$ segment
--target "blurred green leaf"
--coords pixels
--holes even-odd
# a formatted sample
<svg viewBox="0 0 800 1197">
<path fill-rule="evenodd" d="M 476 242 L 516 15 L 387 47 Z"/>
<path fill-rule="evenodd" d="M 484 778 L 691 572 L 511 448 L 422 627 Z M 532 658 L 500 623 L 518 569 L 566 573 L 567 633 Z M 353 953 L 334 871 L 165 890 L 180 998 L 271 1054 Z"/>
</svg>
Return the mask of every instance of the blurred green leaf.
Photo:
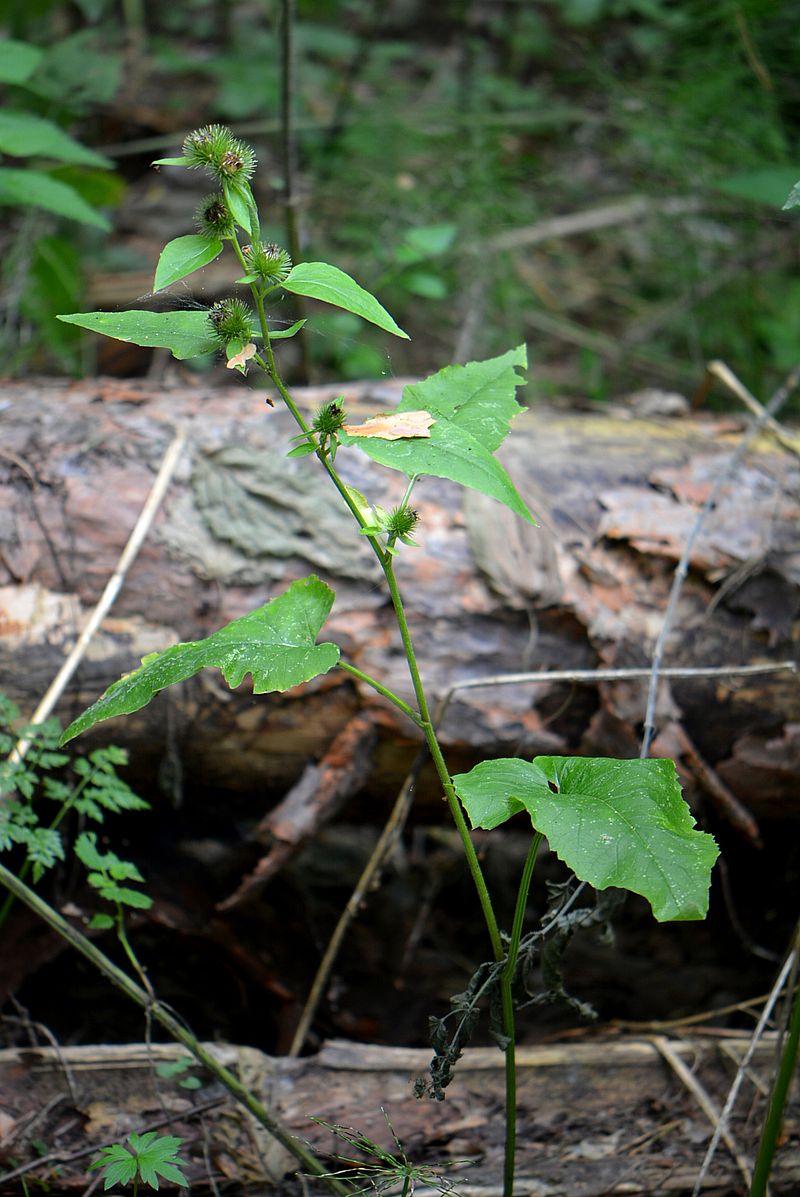
<svg viewBox="0 0 800 1197">
<path fill-rule="evenodd" d="M 0 83 L 15 84 L 22 84 L 32 75 L 41 61 L 44 53 L 40 48 L 12 38 L 0 40 Z"/>
<path fill-rule="evenodd" d="M 55 159 L 64 162 L 109 168 L 114 164 L 109 159 L 78 142 L 52 121 L 24 112 L 0 111 L 0 152 L 19 157 L 41 156 Z"/>
<path fill-rule="evenodd" d="M 717 181 L 712 184 L 715 189 L 725 194 L 775 208 L 783 207 L 787 194 L 797 181 L 798 167 L 768 167 L 766 168 L 739 173 Z"/>
<path fill-rule="evenodd" d="M 63 217 L 100 228 L 106 231 L 110 229 L 109 222 L 99 213 L 89 206 L 73 188 L 41 171 L 0 167 L 0 205 L 26 205 L 41 208 Z"/>
</svg>

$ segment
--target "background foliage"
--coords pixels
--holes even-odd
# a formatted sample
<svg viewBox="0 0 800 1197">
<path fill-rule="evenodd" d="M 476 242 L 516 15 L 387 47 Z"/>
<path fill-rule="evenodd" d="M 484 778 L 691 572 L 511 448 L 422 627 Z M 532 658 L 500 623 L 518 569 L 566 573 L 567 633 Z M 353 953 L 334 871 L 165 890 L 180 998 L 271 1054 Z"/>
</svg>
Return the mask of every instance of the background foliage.
<svg viewBox="0 0 800 1197">
<path fill-rule="evenodd" d="M 312 373 L 338 377 L 427 372 L 448 360 L 481 357 L 527 340 L 539 389 L 595 399 L 649 384 L 692 392 L 707 357 L 724 357 L 758 392 L 795 361 L 798 337 L 797 238 L 780 206 L 799 174 L 800 54 L 792 5 L 763 0 L 455 0 L 431 7 L 420 0 L 298 0 L 294 28 L 297 197 L 303 258 L 335 261 L 378 295 L 413 337 L 411 349 L 387 348 L 385 337 L 346 313 L 316 315 L 309 343 Z M 4 111 L 49 120 L 109 162 L 65 161 L 52 151 L 21 154 L 0 139 L 4 167 L 31 172 L 26 196 L 0 195 L 12 215 L 3 232 L 3 345 L 8 370 L 145 370 L 149 360 L 97 361 L 95 343 L 52 318 L 57 311 L 134 306 L 153 286 L 141 273 L 166 238 L 187 233 L 185 185 L 150 171 L 151 159 L 174 151 L 188 128 L 218 119 L 254 143 L 262 163 L 260 202 L 274 215 L 268 232 L 285 243 L 280 119 L 281 3 L 277 0 L 180 0 L 166 7 L 138 0 L 8 0 L 0 6 L 3 33 L 41 51 L 34 71 L 20 82 L 4 73 Z M 652 212 L 569 235 L 547 235 L 540 223 L 635 197 L 652 200 Z M 73 189 L 99 218 L 96 224 L 74 222 L 36 205 L 36 179 L 43 173 Z M 210 303 L 226 285 L 206 271 L 201 293 L 175 289 L 173 303 Z"/>
</svg>

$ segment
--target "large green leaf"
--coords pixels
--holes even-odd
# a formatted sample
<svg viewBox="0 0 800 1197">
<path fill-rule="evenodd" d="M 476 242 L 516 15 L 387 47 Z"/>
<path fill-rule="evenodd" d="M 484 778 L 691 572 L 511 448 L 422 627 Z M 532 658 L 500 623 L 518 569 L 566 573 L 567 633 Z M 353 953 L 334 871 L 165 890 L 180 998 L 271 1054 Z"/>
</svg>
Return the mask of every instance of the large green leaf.
<svg viewBox="0 0 800 1197">
<path fill-rule="evenodd" d="M 38 207 L 64 217 L 107 230 L 111 227 L 107 220 L 87 203 L 72 187 L 40 171 L 1 167 L 0 172 L 0 205 L 17 205 Z"/>
<path fill-rule="evenodd" d="M 710 872 L 719 851 L 712 837 L 695 829 L 694 819 L 682 797 L 674 762 L 667 760 L 616 760 L 603 758 L 537 757 L 532 763 L 515 758 L 480 763 L 471 772 L 453 777 L 454 785 L 474 827 L 493 828 L 524 808 L 529 814 L 534 828 L 546 836 L 551 848 L 578 876 L 598 889 L 618 887 L 640 894 L 648 900 L 658 921 L 699 919 L 707 915 Z"/>
<path fill-rule="evenodd" d="M 498 448 L 508 434 L 511 419 L 523 411 L 515 396 L 516 388 L 525 382 L 515 371 L 527 367 L 526 347 L 522 345 L 495 358 L 479 362 L 447 366 L 424 381 L 406 386 L 396 411 L 427 409 L 437 420 L 445 419 L 469 433 L 492 453 Z"/>
<path fill-rule="evenodd" d="M 374 297 L 343 271 L 327 263 L 305 262 L 295 266 L 281 285 L 286 290 L 296 294 L 320 300 L 353 313 L 398 337 L 409 339 L 407 334 L 399 327 L 391 316 Z"/>
<path fill-rule="evenodd" d="M 44 56 L 44 52 L 39 48 L 28 43 L 14 39 L 9 38 L 0 40 L 0 83 L 15 84 L 22 84 L 32 75 Z"/>
<path fill-rule="evenodd" d="M 0 152 L 19 157 L 41 156 L 71 163 L 109 168 L 113 167 L 113 162 L 78 142 L 52 121 L 24 112 L 0 111 Z"/>
<path fill-rule="evenodd" d="M 158 291 L 185 277 L 214 260 L 222 251 L 223 246 L 220 240 L 195 234 L 178 237 L 166 244 L 160 255 L 155 274 L 154 291 Z"/>
<path fill-rule="evenodd" d="M 60 315 L 59 320 L 123 341 L 147 347 L 169 348 L 175 358 L 181 360 L 207 354 L 219 348 L 205 310 L 154 312 L 142 310 L 112 313 L 95 312 Z"/>
<path fill-rule="evenodd" d="M 105 694 L 66 729 L 60 742 L 65 743 L 102 720 L 135 711 L 146 705 L 161 689 L 193 676 L 205 667 L 219 668 L 231 689 L 238 686 L 249 672 L 253 677 L 253 693 L 282 692 L 330 670 L 338 662 L 340 650 L 334 643 L 314 643 L 334 601 L 334 591 L 312 574 L 293 583 L 285 593 L 247 615 L 233 621 L 204 640 L 178 644 L 143 658 L 141 667 L 112 685 Z"/>
<path fill-rule="evenodd" d="M 493 454 L 509 431 L 510 420 L 523 410 L 515 398 L 515 389 L 523 381 L 514 368 L 526 366 L 526 347 L 521 346 L 497 358 L 464 366 L 449 366 L 426 380 L 406 387 L 396 412 L 426 410 L 436 418 L 428 437 L 405 438 L 391 441 L 371 437 L 342 435 L 343 444 L 356 444 L 375 461 L 413 476 L 426 474 L 447 478 L 492 497 L 532 523 L 536 522 L 505 470 Z"/>
</svg>

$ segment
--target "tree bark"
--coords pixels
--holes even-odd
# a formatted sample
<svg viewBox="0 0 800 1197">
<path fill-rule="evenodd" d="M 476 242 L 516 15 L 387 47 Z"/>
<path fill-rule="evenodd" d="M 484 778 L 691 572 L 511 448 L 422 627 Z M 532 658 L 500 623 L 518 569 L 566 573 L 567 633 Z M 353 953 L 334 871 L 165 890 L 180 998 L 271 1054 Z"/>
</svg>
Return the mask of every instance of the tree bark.
<svg viewBox="0 0 800 1197">
<path fill-rule="evenodd" d="M 190 441 L 153 530 L 56 713 L 66 722 L 148 652 L 205 635 L 280 593 L 296 578 L 315 572 L 334 587 L 338 598 L 321 638 L 338 641 L 347 660 L 414 701 L 392 614 L 368 548 L 313 459 L 286 459 L 293 428 L 288 414 L 245 386 L 216 389 L 101 379 L 75 383 L 30 380 L 6 385 L 0 409 L 0 687 L 29 714 L 54 674 L 113 570 L 174 430 L 186 427 Z M 421 517 L 418 549 L 403 549 L 397 569 L 429 694 L 440 697 L 453 683 L 528 670 L 648 666 L 677 560 L 699 507 L 735 447 L 743 422 L 729 417 L 637 418 L 622 407 L 581 413 L 538 407 L 520 417 L 500 455 L 541 526 L 533 529 L 494 502 L 439 479 L 423 479 L 413 495 Z M 366 792 L 398 786 L 419 743 L 413 725 L 369 689 L 337 670 L 293 692 L 254 699 L 245 685 L 232 694 L 214 670 L 163 693 L 146 710 L 98 728 L 91 739 L 135 747 L 140 770 L 156 770 L 176 798 L 187 785 L 240 791 L 292 785 L 361 709 L 371 712 L 380 733 Z M 800 602 L 800 552 L 796 534 L 800 475 L 796 459 L 765 438 L 728 486 L 695 546 L 664 663 L 668 666 L 736 666 L 793 659 L 793 629 Z M 800 814 L 796 775 L 800 754 L 800 690 L 787 672 L 663 681 L 656 719 L 670 751 L 669 727 L 677 723 L 703 766 L 760 820 Z M 454 772 L 487 755 L 587 752 L 598 755 L 637 755 L 647 681 L 544 681 L 459 690 L 448 707 L 441 734 Z M 395 382 L 304 389 L 296 397 L 305 412 L 343 392 L 350 416 L 367 416 L 394 406 L 402 385 Z M 385 507 L 400 501 L 406 480 L 348 449 L 336 457 L 346 482 Z M 432 776 L 421 786 L 423 801 L 437 794 Z M 703 787 L 699 765 L 686 778 Z"/>
</svg>

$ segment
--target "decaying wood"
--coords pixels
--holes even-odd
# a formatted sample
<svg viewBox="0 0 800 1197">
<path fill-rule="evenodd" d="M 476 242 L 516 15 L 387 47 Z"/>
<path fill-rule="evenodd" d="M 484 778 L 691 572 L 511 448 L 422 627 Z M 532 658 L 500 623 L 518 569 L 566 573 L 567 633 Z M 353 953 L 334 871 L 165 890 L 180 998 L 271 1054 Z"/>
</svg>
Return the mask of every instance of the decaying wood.
<svg viewBox="0 0 800 1197">
<path fill-rule="evenodd" d="M 0 1193 L 17 1193 L 21 1175 L 47 1182 L 51 1193 L 82 1191 L 87 1183 L 85 1168 L 100 1144 L 122 1140 L 128 1132 L 164 1127 L 186 1139 L 182 1149 L 193 1190 L 228 1180 L 273 1188 L 294 1168 L 292 1159 L 206 1079 L 193 1095 L 155 1076 L 154 1065 L 180 1054 L 173 1046 L 122 1046 L 0 1051 Z M 535 1197 L 597 1197 L 609 1193 L 677 1197 L 691 1191 L 711 1130 L 703 1111 L 663 1059 L 658 1047 L 649 1039 L 592 1039 L 519 1050 L 520 1124 L 517 1192 Z M 332 1040 L 314 1058 L 272 1059 L 253 1049 L 213 1045 L 210 1050 L 252 1086 L 290 1128 L 320 1151 L 354 1155 L 351 1149 L 309 1118 L 354 1128 L 386 1149 L 396 1151 L 383 1111 L 412 1163 L 439 1170 L 459 1195 L 491 1197 L 501 1192 L 503 1068 L 498 1049 L 467 1049 L 443 1103 L 413 1097 L 412 1080 L 426 1071 L 430 1054 L 423 1050 L 379 1048 Z M 707 1034 L 669 1040 L 670 1058 L 689 1070 L 719 1107 L 748 1037 L 732 1033 L 721 1041 Z M 773 1037 L 757 1049 L 731 1128 L 739 1149 L 752 1157 L 765 1098 L 757 1087 L 769 1079 L 775 1051 Z M 800 1181 L 799 1108 L 796 1100 L 789 1110 L 772 1180 L 774 1194 L 794 1194 Z M 732 1194 L 742 1192 L 737 1166 L 727 1151 L 718 1152 L 702 1192 Z M 31 1138 L 55 1146 L 43 1160 L 36 1157 Z M 435 1181 L 431 1175 L 418 1179 L 416 1192 L 432 1193 Z M 71 1094 L 63 1071 L 67 1064 L 75 1090 Z"/>
<path fill-rule="evenodd" d="M 362 788 L 368 774 L 377 737 L 374 723 L 366 713 L 361 713 L 349 721 L 335 739 L 319 763 L 307 766 L 298 782 L 290 790 L 284 799 L 261 820 L 253 833 L 252 838 L 268 845 L 269 849 L 249 875 L 244 878 L 234 893 L 216 905 L 219 910 L 232 909 L 258 892 L 304 844 L 316 831 L 333 817 L 347 798 Z"/>
<path fill-rule="evenodd" d="M 355 536 L 326 479 L 307 462 L 285 459 L 293 429 L 285 412 L 267 409 L 260 394 L 244 386 L 221 390 L 101 381 L 7 384 L 0 417 L 0 685 L 29 712 L 47 688 L 114 567 L 166 446 L 177 429 L 187 433 L 188 447 L 155 528 L 58 713 L 68 720 L 148 651 L 204 635 L 282 591 L 295 578 L 314 571 L 334 585 L 338 599 L 322 637 L 338 641 L 349 661 L 413 698 L 392 618 L 364 539 Z M 674 567 L 696 514 L 742 432 L 740 421 L 727 417 L 630 419 L 625 411 L 578 413 L 536 408 L 520 418 L 501 456 L 542 526 L 533 529 L 490 500 L 435 478 L 420 481 L 413 499 L 422 517 L 419 549 L 403 552 L 397 569 L 430 693 L 442 695 L 453 681 L 526 669 L 645 665 L 657 635 Z M 101 728 L 96 736 L 136 746 L 141 769 L 183 775 L 185 785 L 284 792 L 360 710 L 367 710 L 382 733 L 368 790 L 396 792 L 416 746 L 414 731 L 374 693 L 337 671 L 287 695 L 262 698 L 228 692 L 216 674 L 206 671 L 136 715 Z M 792 630 L 800 607 L 800 549 L 797 538 L 799 462 L 767 439 L 759 443 L 725 491 L 695 546 L 664 664 L 716 666 L 793 658 Z M 655 722 L 679 721 L 702 760 L 758 820 L 799 813 L 796 779 L 800 694 L 795 677 L 787 673 L 744 678 L 672 680 L 662 691 Z M 597 683 L 540 682 L 458 692 L 441 731 L 455 769 L 486 753 L 574 752 L 636 756 L 647 682 L 622 680 Z M 401 498 L 404 480 L 349 450 L 336 458 L 348 482 L 386 507 Z M 361 419 L 394 406 L 401 383 L 342 387 L 350 418 Z M 298 394 L 307 412 L 341 390 L 318 387 Z"/>
</svg>

